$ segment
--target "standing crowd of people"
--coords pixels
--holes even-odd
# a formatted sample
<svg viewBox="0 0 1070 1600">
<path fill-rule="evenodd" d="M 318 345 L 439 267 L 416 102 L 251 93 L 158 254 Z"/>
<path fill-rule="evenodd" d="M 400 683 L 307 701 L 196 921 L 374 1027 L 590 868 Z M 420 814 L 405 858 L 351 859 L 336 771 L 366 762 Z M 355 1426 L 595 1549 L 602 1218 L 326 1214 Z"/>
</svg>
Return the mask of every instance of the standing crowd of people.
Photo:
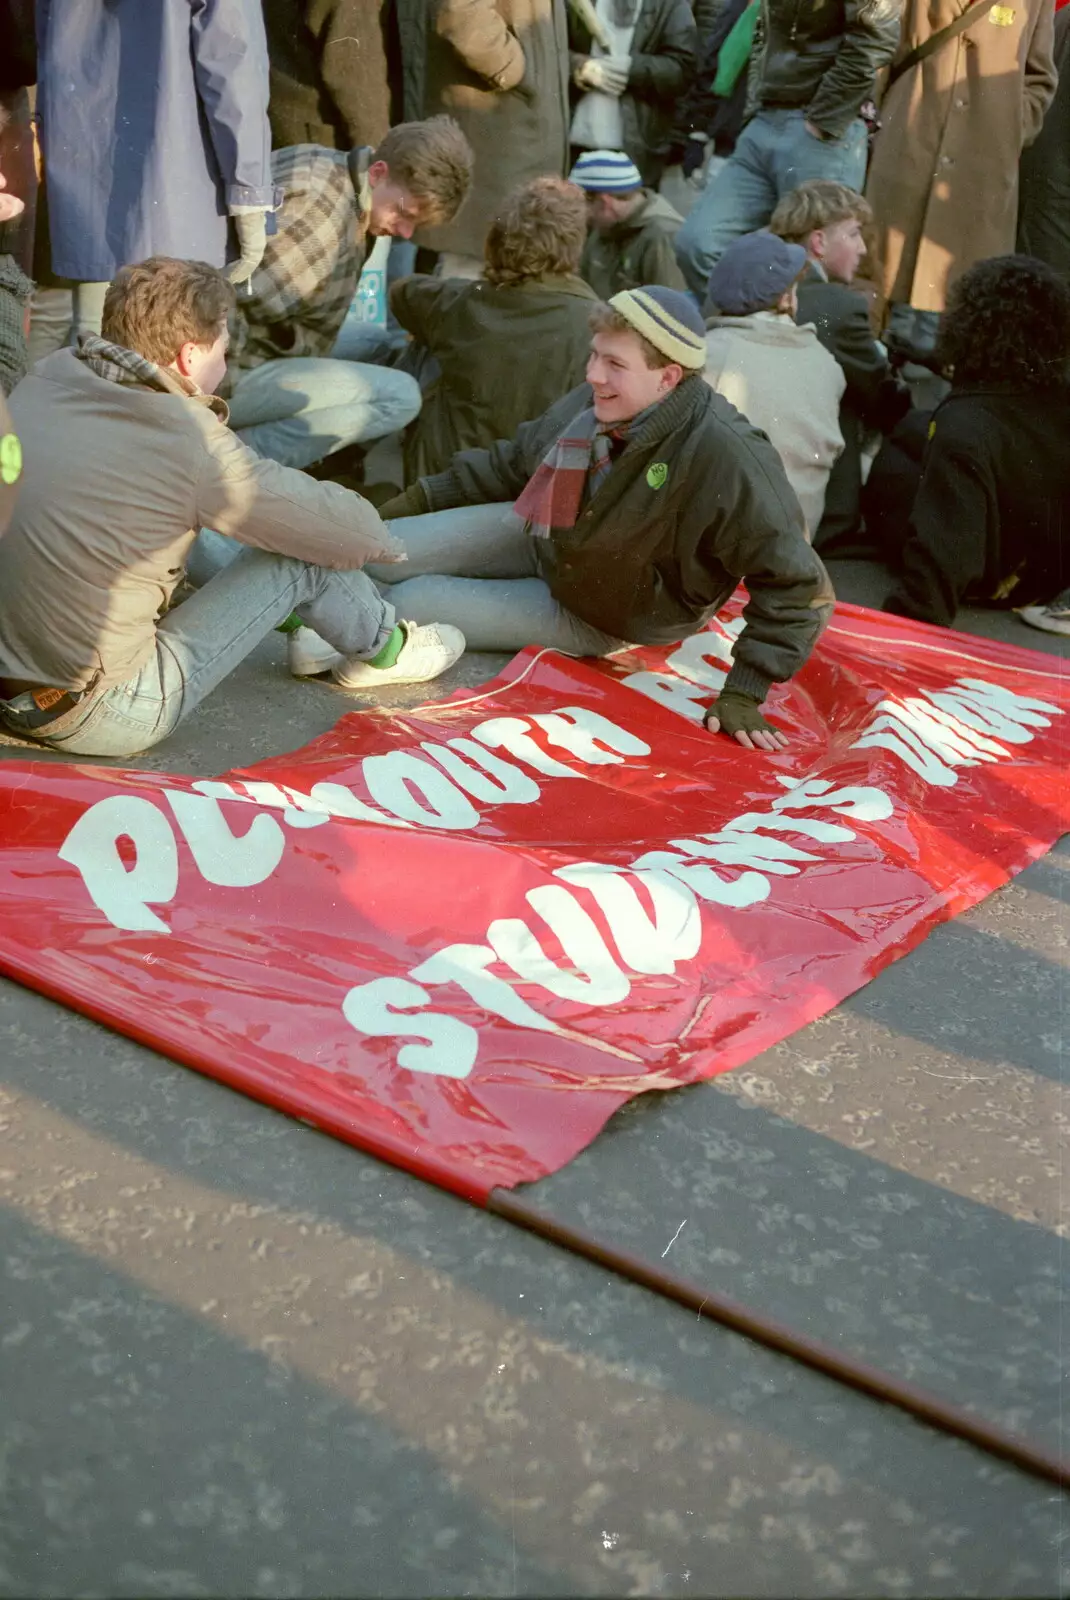
<svg viewBox="0 0 1070 1600">
<path fill-rule="evenodd" d="M 291 671 L 361 692 L 437 678 L 465 652 L 541 645 L 584 656 L 682 640 L 701 628 L 742 581 L 749 593 L 733 664 L 705 725 L 755 751 L 785 743 L 762 709 L 769 689 L 803 666 L 835 602 L 821 555 L 869 555 L 894 571 L 886 609 L 948 626 L 964 601 L 1011 605 L 1029 626 L 1070 635 L 1070 457 L 1070 154 L 1065 63 L 1070 12 L 1046 0 L 310 0 L 0 0 L 0 722 L 29 741 L 78 755 L 133 756 L 161 740 L 274 628 L 286 633 Z"/>
</svg>

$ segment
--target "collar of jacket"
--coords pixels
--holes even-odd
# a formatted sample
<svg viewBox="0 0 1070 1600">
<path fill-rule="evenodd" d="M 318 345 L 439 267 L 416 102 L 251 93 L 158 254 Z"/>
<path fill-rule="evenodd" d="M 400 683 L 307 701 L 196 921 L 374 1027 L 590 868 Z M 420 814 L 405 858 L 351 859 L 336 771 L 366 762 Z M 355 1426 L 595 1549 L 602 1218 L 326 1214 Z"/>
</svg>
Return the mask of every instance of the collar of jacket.
<svg viewBox="0 0 1070 1600">
<path fill-rule="evenodd" d="M 808 343 L 810 339 L 810 324 L 798 325 L 788 313 L 764 310 L 740 316 L 711 316 L 705 324 L 709 330 L 727 329 L 760 343 L 786 345 Z"/>
<path fill-rule="evenodd" d="M 652 189 L 644 187 L 640 192 L 641 199 L 634 210 L 605 230 L 604 237 L 611 239 L 619 239 L 642 229 L 652 203 L 659 198 Z"/>
<path fill-rule="evenodd" d="M 73 354 L 100 377 L 121 386 L 153 389 L 196 401 L 210 409 L 226 424 L 230 409 L 220 397 L 205 394 L 193 380 L 151 361 L 134 351 L 111 342 L 96 334 L 82 334 Z"/>
<path fill-rule="evenodd" d="M 372 150 L 370 146 L 354 147 L 348 154 L 348 169 L 357 199 L 358 211 L 357 228 L 362 236 L 366 234 L 370 218 L 372 201 L 371 188 L 368 178 L 368 172 L 371 162 Z"/>
<path fill-rule="evenodd" d="M 574 274 L 544 274 L 537 277 L 524 279 L 516 283 L 498 286 L 489 285 L 485 280 L 479 280 L 486 288 L 499 287 L 526 293 L 538 293 L 548 290 L 575 296 L 579 298 L 597 301 L 598 296 L 586 281 Z"/>
<path fill-rule="evenodd" d="M 685 376 L 672 392 L 650 409 L 651 413 L 629 437 L 626 452 L 655 444 L 708 407 L 713 392 L 699 371 Z"/>
<path fill-rule="evenodd" d="M 824 267 L 817 259 L 809 257 L 806 267 L 799 281 L 803 284 L 817 282 L 827 283 L 831 281 Z"/>
</svg>

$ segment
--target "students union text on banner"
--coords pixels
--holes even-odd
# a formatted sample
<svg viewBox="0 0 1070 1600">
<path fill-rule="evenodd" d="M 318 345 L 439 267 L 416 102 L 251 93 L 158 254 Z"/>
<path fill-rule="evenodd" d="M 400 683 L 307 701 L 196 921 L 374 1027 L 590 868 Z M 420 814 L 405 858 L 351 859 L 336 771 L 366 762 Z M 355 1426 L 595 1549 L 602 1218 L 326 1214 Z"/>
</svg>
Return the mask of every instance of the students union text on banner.
<svg viewBox="0 0 1070 1600">
<path fill-rule="evenodd" d="M 725 675 L 741 621 L 737 602 L 707 631 L 670 651 L 634 650 L 599 663 L 528 650 L 487 688 L 407 713 L 381 709 L 345 715 L 330 733 L 298 752 L 212 780 L 42 761 L 0 763 L 0 970 L 218 1079 L 472 1199 L 553 1172 L 583 1148 L 625 1100 L 729 1070 L 830 1008 L 947 917 L 973 903 L 1047 849 L 1070 824 L 1067 764 L 1070 682 L 1053 659 L 842 605 L 804 672 L 770 697 L 769 713 L 792 740 L 781 754 L 748 753 L 700 724 Z"/>
</svg>

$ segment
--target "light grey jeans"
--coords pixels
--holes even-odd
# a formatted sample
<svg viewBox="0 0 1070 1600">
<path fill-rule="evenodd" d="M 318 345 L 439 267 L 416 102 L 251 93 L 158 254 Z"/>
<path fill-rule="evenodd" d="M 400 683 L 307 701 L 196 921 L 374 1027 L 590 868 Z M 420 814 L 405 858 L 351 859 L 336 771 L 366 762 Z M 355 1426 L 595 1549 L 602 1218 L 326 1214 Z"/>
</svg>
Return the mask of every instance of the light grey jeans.
<svg viewBox="0 0 1070 1600">
<path fill-rule="evenodd" d="M 513 651 L 531 645 L 554 648 L 575 656 L 603 656 L 620 647 L 621 641 L 585 623 L 559 603 L 538 573 L 538 539 L 532 537 L 509 503 L 465 507 L 403 519 L 393 524 L 391 531 L 405 546 L 408 558 L 404 563 L 368 566 L 365 570 L 385 590 L 399 617 L 419 623 L 435 622 L 453 624 L 464 633 L 469 649 L 479 651 Z"/>
<path fill-rule="evenodd" d="M 259 455 L 296 468 L 305 468 L 350 444 L 371 442 L 403 428 L 419 413 L 422 396 L 416 380 L 404 371 L 353 360 L 326 358 L 294 358 L 268 361 L 238 375 L 229 404 L 231 428 Z"/>
<path fill-rule="evenodd" d="M 245 549 L 195 594 L 167 614 L 157 626 L 155 651 L 136 676 L 93 696 L 33 734 L 33 738 L 56 749 L 83 755 L 129 757 L 160 742 L 292 611 L 343 654 L 370 657 L 382 649 L 394 626 L 394 611 L 361 570 L 335 571 L 259 550 Z"/>
</svg>

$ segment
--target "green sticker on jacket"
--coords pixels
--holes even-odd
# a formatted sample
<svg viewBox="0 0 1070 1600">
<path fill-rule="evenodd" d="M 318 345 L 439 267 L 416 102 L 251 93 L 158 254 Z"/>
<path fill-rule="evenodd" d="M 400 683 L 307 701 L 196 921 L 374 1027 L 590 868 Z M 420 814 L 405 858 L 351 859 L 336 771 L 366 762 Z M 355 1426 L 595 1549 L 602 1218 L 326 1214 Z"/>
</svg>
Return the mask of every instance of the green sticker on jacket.
<svg viewBox="0 0 1070 1600">
<path fill-rule="evenodd" d="M 663 462 L 655 462 L 648 469 L 646 476 L 647 483 L 653 489 L 659 489 L 667 482 L 668 472 L 668 465 Z"/>
<path fill-rule="evenodd" d="M 0 481 L 7 485 L 13 485 L 21 475 L 22 467 L 22 454 L 20 440 L 15 434 L 11 433 L 0 438 Z"/>
</svg>

